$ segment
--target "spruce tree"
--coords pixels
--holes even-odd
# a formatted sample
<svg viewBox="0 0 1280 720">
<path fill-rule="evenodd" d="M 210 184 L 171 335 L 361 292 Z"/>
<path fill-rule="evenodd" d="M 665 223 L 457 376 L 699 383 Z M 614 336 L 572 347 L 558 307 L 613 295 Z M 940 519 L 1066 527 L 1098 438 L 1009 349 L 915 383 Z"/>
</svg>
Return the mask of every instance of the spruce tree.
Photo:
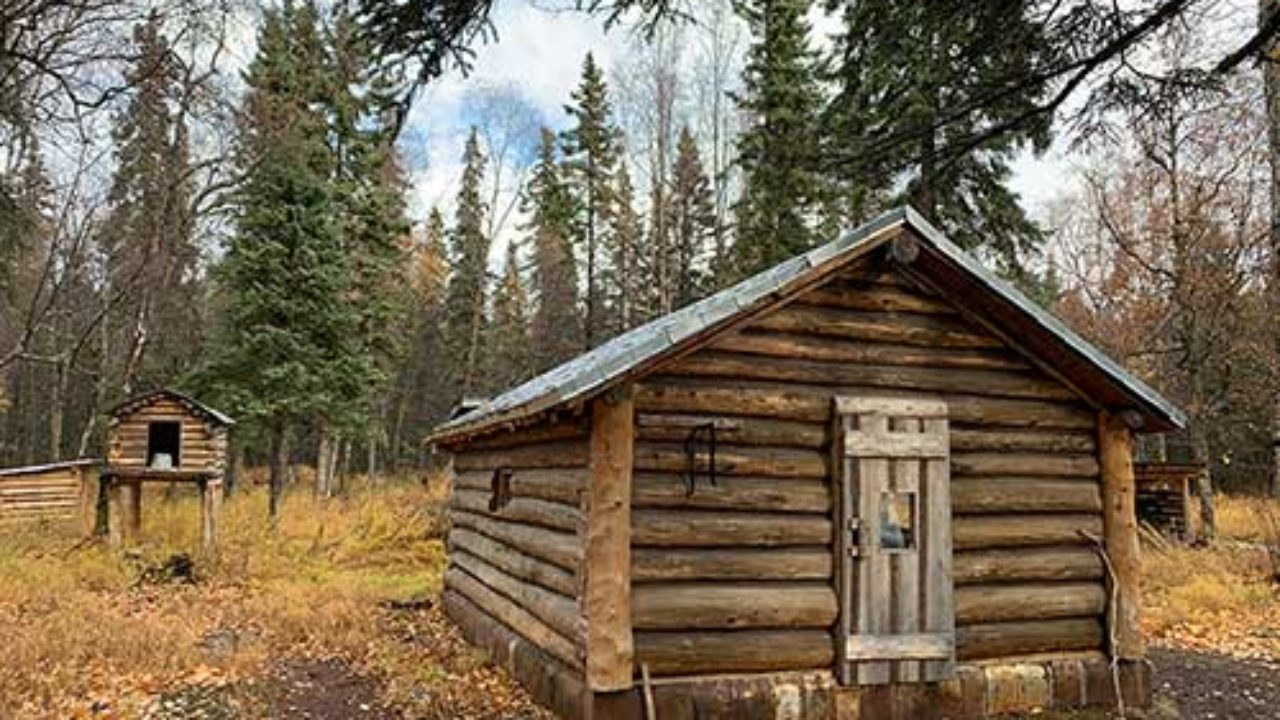
<svg viewBox="0 0 1280 720">
<path fill-rule="evenodd" d="M 494 393 L 506 390 L 531 377 L 532 371 L 530 338 L 525 309 L 528 302 L 527 294 L 520 275 L 516 245 L 512 243 L 508 245 L 503 273 L 494 293 L 491 323 L 489 329 L 490 338 L 486 344 L 486 355 L 488 370 L 486 380 Z"/>
<path fill-rule="evenodd" d="M 124 110 L 115 118 L 116 168 L 108 197 L 110 209 L 102 234 L 108 295 L 115 297 L 104 325 L 108 343 L 104 378 L 108 396 L 118 398 L 134 393 L 142 387 L 168 384 L 191 363 L 200 346 L 200 304 L 190 299 L 202 295 L 197 268 L 200 253 L 193 239 L 191 215 L 192 190 L 188 131 L 176 104 L 181 92 L 179 69 L 161 32 L 161 17 L 154 13 L 134 30 L 136 58 L 126 77 L 134 92 Z"/>
<path fill-rule="evenodd" d="M 574 123 L 562 136 L 566 176 L 575 196 L 578 213 L 574 223 L 576 241 L 582 248 L 582 256 L 585 263 L 585 295 L 584 340 L 587 347 L 596 346 L 605 336 L 603 311 L 605 307 L 605 289 L 602 280 L 605 226 L 614 200 L 613 177 L 619 154 L 619 134 L 611 119 L 611 107 L 603 74 L 590 53 L 585 58 L 580 86 L 571 94 L 573 103 L 565 108 Z"/>
<path fill-rule="evenodd" d="M 372 459 L 381 433 L 379 407 L 392 374 L 392 366 L 402 355 L 404 342 L 400 326 L 405 310 L 403 293 L 404 249 L 409 227 L 405 217 L 404 180 L 394 149 L 392 132 L 384 120 L 387 108 L 381 92 L 388 79 L 372 60 L 350 14 L 341 3 L 333 12 L 326 53 L 329 86 L 323 97 L 330 127 L 329 144 L 334 163 L 335 210 L 342 242 L 348 257 L 352 288 L 346 300 L 358 315 L 359 329 L 347 365 L 361 392 L 349 397 L 336 397 L 326 416 L 318 419 L 323 446 L 332 432 L 365 436 Z M 319 490 L 327 492 L 329 477 L 318 477 Z"/>
<path fill-rule="evenodd" d="M 452 396 L 455 401 L 482 390 L 481 363 L 486 320 L 487 263 L 490 241 L 485 232 L 484 216 L 487 211 L 482 196 L 485 168 L 485 161 L 476 129 L 472 128 L 463 153 L 464 168 L 457 200 L 454 225 L 449 234 L 452 269 L 446 296 L 446 343 L 451 365 Z"/>
<path fill-rule="evenodd" d="M 443 328 L 445 321 L 444 305 L 449 273 L 449 263 L 445 245 L 446 233 L 444 219 L 438 208 L 432 208 L 422 233 L 415 233 L 415 241 L 410 252 L 407 292 L 408 348 L 399 366 L 400 374 L 396 386 L 393 436 L 402 455 L 407 448 L 416 459 L 421 444 L 418 440 L 447 415 L 451 407 L 447 377 L 447 358 Z"/>
<path fill-rule="evenodd" d="M 575 204 L 556 158 L 555 136 L 550 130 L 543 128 L 537 161 L 525 192 L 523 209 L 531 218 L 527 229 L 532 247 L 532 289 L 534 308 L 531 320 L 531 333 L 534 349 L 535 371 L 545 370 L 573 357 L 583 346 L 581 322 L 578 307 L 578 280 L 572 239 L 574 230 Z"/>
<path fill-rule="evenodd" d="M 655 279 L 646 272 L 649 267 L 641 221 L 634 207 L 634 190 L 625 164 L 621 164 L 617 170 L 613 192 L 614 200 L 610 216 L 610 242 L 611 268 L 607 276 L 609 311 L 609 334 L 617 334 L 641 324 L 651 316 L 653 288 Z"/>
<path fill-rule="evenodd" d="M 1011 161 L 1022 147 L 1046 148 L 1050 139 L 1051 115 L 1032 113 L 1046 85 L 1026 82 L 1054 50 L 1041 25 L 1029 20 L 1029 3 L 900 3 L 889 0 L 859 0 L 828 5 L 830 10 L 842 9 L 843 26 L 831 50 L 832 81 L 837 89 L 824 114 L 832 174 L 838 178 L 842 211 L 855 223 L 888 205 L 910 203 L 963 247 L 990 251 L 1005 272 L 1020 275 L 1020 258 L 1040 245 L 1043 234 L 1024 212 L 1009 186 Z M 1010 87 L 999 102 L 983 102 L 1002 87 Z M 975 144 L 989 127 L 1009 128 Z"/>
<path fill-rule="evenodd" d="M 748 122 L 738 141 L 738 159 L 742 172 L 742 194 L 736 206 L 737 232 L 734 260 L 739 277 L 768 268 L 810 248 L 817 238 L 816 225 L 825 190 L 818 166 L 816 119 L 822 104 L 813 55 L 808 46 L 808 0 L 742 0 L 735 6 L 755 37 L 746 57 L 742 93 L 736 98 Z"/>
<path fill-rule="evenodd" d="M 672 268 L 666 274 L 675 280 L 665 291 L 667 298 L 663 312 L 686 305 L 701 297 L 708 289 L 709 279 L 706 272 L 706 258 L 709 243 L 714 235 L 716 221 L 711 182 L 704 170 L 693 135 L 686 125 L 680 133 L 669 201 L 670 218 L 668 224 L 672 236 L 671 251 L 668 257 L 661 260 Z"/>
<path fill-rule="evenodd" d="M 335 167 L 328 144 L 329 128 L 323 108 L 314 101 L 325 85 L 325 69 L 311 49 L 320 43 L 318 15 L 313 5 L 290 5 L 266 11 L 257 51 L 245 77 L 249 89 L 239 139 L 239 156 L 246 176 L 238 197 L 236 228 L 217 274 L 223 296 L 223 320 L 209 377 L 233 410 L 250 423 L 266 430 L 271 444 L 270 514 L 277 516 L 293 430 L 333 405 L 333 398 L 359 395 L 361 376 L 350 372 L 351 345 L 358 342 L 359 314 L 347 301 L 352 291 L 348 259 L 337 222 L 331 181 Z"/>
</svg>

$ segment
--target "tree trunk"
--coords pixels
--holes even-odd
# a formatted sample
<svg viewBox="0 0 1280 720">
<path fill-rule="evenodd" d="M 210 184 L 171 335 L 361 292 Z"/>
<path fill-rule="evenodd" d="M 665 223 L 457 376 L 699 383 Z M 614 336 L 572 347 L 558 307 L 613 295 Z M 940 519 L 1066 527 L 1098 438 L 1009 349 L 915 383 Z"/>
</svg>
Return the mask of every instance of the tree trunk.
<svg viewBox="0 0 1280 720">
<path fill-rule="evenodd" d="M 1204 464 L 1197 477 L 1197 491 L 1201 514 L 1201 527 L 1199 535 L 1205 542 L 1212 541 L 1216 535 L 1216 520 L 1212 482 L 1208 462 L 1208 442 L 1203 430 L 1194 420 L 1189 430 L 1193 456 L 1194 461 Z"/>
<path fill-rule="evenodd" d="M 1263 72 L 1268 124 L 1269 154 L 1271 173 L 1271 219 L 1269 235 L 1272 265 L 1269 292 L 1273 325 L 1272 390 L 1272 443 L 1273 463 L 1270 487 L 1272 496 L 1280 497 L 1280 42 L 1273 40 L 1265 50 Z M 1280 0 L 1260 0 L 1260 27 L 1264 26 L 1273 14 L 1280 11 Z"/>
<path fill-rule="evenodd" d="M 269 482 L 269 517 L 274 525 L 278 520 L 281 500 L 289 464 L 289 427 L 287 422 L 279 421 L 273 429 L 271 439 L 271 458 Z"/>
<path fill-rule="evenodd" d="M 229 499 L 233 495 L 243 470 L 245 454 L 243 444 L 233 436 L 228 439 L 229 449 L 229 459 L 223 487 L 224 499 Z"/>
<path fill-rule="evenodd" d="M 55 366 L 55 379 L 49 411 L 49 461 L 55 462 L 61 459 L 63 439 L 63 429 L 65 421 L 65 412 L 67 400 L 68 372 L 66 360 L 59 360 Z"/>
<path fill-rule="evenodd" d="M 317 497 L 326 498 L 331 495 L 332 479 L 332 469 L 330 463 L 332 439 L 327 428 L 320 428 L 315 473 L 315 483 L 314 492 Z"/>
<path fill-rule="evenodd" d="M 350 466 L 352 450 L 352 441 L 348 438 L 342 440 L 339 452 L 340 458 L 340 471 L 338 477 L 338 493 L 345 494 L 347 490 L 347 484 L 350 473 Z"/>
<path fill-rule="evenodd" d="M 375 432 L 371 430 L 367 437 L 367 461 L 366 466 L 368 483 L 371 487 L 375 483 L 375 479 L 378 475 L 377 462 L 377 437 Z"/>
</svg>

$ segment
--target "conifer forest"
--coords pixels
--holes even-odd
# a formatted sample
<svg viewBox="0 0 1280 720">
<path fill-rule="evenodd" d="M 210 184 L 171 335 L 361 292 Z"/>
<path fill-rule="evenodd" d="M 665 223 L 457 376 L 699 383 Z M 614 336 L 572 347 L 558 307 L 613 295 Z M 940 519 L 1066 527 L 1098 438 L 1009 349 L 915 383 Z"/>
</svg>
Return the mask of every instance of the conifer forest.
<svg viewBox="0 0 1280 720">
<path fill-rule="evenodd" d="M 9 466 L 91 455 L 103 440 L 105 411 L 138 391 L 172 385 L 237 416 L 235 465 L 313 464 L 326 487 L 350 471 L 426 467 L 433 461 L 420 439 L 462 399 L 489 397 L 623 332 L 828 240 L 888 208 L 907 203 L 1189 411 L 1190 429 L 1155 450 L 1209 463 L 1214 482 L 1229 489 L 1280 490 L 1277 289 L 1280 96 L 1272 5 L 1152 0 L 1130 4 L 1005 2 L 955 4 L 773 0 L 567 2 L 557 8 L 608 38 L 607 60 L 586 48 L 556 108 L 531 103 L 515 70 L 506 83 L 473 81 L 471 73 L 505 42 L 502 13 L 514 8 L 487 2 L 385 4 L 371 0 L 195 3 L 119 0 L 11 1 L 0 12 L 0 242 L 3 295 L 0 311 L 0 457 Z M 465 106 L 447 121 L 459 130 L 424 150 L 437 85 L 463 85 Z M 1034 205 L 1016 187 L 1015 166 L 1053 157 L 1023 174 L 1037 189 Z M 433 172 L 433 193 L 413 192 Z"/>
<path fill-rule="evenodd" d="M 939 300 L 878 276 L 872 300 L 797 303 L 792 325 L 734 325 L 736 345 L 690 349 L 655 374 L 706 407 L 728 401 L 706 389 L 712 369 L 784 357 L 789 378 L 752 366 L 740 387 L 911 382 L 974 401 L 953 416 L 954 467 L 1000 487 L 957 481 L 954 499 L 1040 552 L 1071 561 L 1060 575 L 1029 559 L 970 567 L 972 586 L 995 578 L 989 597 L 957 580 L 957 618 L 1027 601 L 1060 614 L 999 618 L 1036 639 L 1085 615 L 1086 629 L 1118 627 L 1118 602 L 1098 589 L 1126 572 L 1070 553 L 1098 533 L 1042 538 L 1052 527 L 1010 530 L 1031 502 L 1057 503 L 1053 523 L 1113 511 L 1112 485 L 1078 483 L 1108 473 L 1107 405 L 1071 372 L 1135 379 L 1185 413 L 1185 428 L 1127 421 L 1138 466 L 1182 468 L 1199 545 L 1180 545 L 1130 523 L 1146 555 L 1143 630 L 1163 647 L 1280 660 L 1280 0 L 985 0 L 0 0 L 0 470 L 115 457 L 131 442 L 147 447 L 142 474 L 176 468 L 184 427 L 127 426 L 148 392 L 208 424 L 216 474 L 192 474 L 206 546 L 224 514 L 220 555 L 185 569 L 75 541 L 63 555 L 6 529 L 4 484 L 0 482 L 0 652 L 0 717 L 132 717 L 123 698 L 147 694 L 145 717 L 207 717 L 154 710 L 163 693 L 137 690 L 211 672 L 228 688 L 268 666 L 290 688 L 304 646 L 308 672 L 376 678 L 355 701 L 395 717 L 541 717 L 528 699 L 463 697 L 466 687 L 509 687 L 444 639 L 414 650 L 450 659 L 426 671 L 401 646 L 449 636 L 438 608 L 457 587 L 474 589 L 548 637 L 578 639 L 594 587 L 582 546 L 513 568 L 457 569 L 454 514 L 477 518 L 459 542 L 500 549 L 517 534 L 595 540 L 582 518 L 609 497 L 552 496 L 544 477 L 504 531 L 482 525 L 510 499 L 510 467 L 468 466 L 427 438 L 443 423 L 626 333 L 714 295 L 907 206 L 1009 287 L 1015 288 L 1100 350 L 1064 370 L 1038 356 L 1049 341 L 947 330 L 978 291 Z M 688 408 L 638 411 L 623 423 L 631 449 L 663 446 L 635 462 L 641 517 L 719 511 L 745 497 L 754 512 L 822 515 L 788 562 L 843 533 L 828 477 L 837 428 L 789 394 L 766 409 L 811 413 L 798 419 L 720 408 L 752 419 L 720 429 L 733 482 L 716 486 L 716 422 L 710 422 L 710 499 L 696 498 L 700 420 Z M 207 659 L 223 625 L 192 637 L 180 657 L 140 623 L 166 601 L 136 590 L 155 574 L 186 574 L 232 634 L 224 665 Z M 131 500 L 105 484 L 78 497 L 86 528 L 119 544 L 121 528 L 179 545 L 177 490 L 141 507 L 141 479 Z M 656 577 L 716 543 L 673 521 L 649 532 L 677 550 L 635 578 L 652 600 L 664 589 Z M 78 614 L 57 628 L 24 613 L 54 588 Z M 974 443 L 993 439 L 1019 462 L 1045 449 L 1049 470 L 1020 473 Z M 828 556 L 757 584 L 836 577 Z M 765 546 L 746 510 L 726 520 L 725 537 Z M 572 449 L 583 427 L 551 427 L 535 451 Z M 1087 425 L 1058 427 L 1063 399 L 1091 401 Z M 588 396 L 572 410 L 584 425 L 607 426 L 606 404 Z M 1012 581 L 1075 583 L 1070 592 L 1025 596 Z M 828 347 L 899 322 L 869 350 Z M 794 621 L 765 600 L 726 621 L 736 631 L 758 611 Z M 690 614 L 721 612 L 720 597 L 689 592 Z M 635 636 L 664 638 L 671 603 Z M 729 562 L 683 581 L 723 580 L 743 568 Z M 500 584 L 521 570 L 538 575 L 528 593 Z M 599 472 L 596 463 L 559 458 L 545 467 Z M 33 484 L 15 490 L 32 502 L 61 502 Z M 491 438 L 475 446 L 496 456 L 519 444 Z M 84 654 L 56 645 L 85 628 Z M 999 403 L 984 406 L 982 381 L 995 377 Z M 1280 705 L 1274 666 L 1260 697 Z M 775 470 L 798 489 L 767 490 Z M 1019 643 L 1005 624 L 991 642 Z M 129 600 L 98 604 L 101 587 Z M 68 561 L 32 571 L 48 554 Z M 546 617 L 520 609 L 547 600 Z M 190 629 L 215 614 L 191 611 Z M 166 667 L 197 668 L 174 680 Z"/>
</svg>

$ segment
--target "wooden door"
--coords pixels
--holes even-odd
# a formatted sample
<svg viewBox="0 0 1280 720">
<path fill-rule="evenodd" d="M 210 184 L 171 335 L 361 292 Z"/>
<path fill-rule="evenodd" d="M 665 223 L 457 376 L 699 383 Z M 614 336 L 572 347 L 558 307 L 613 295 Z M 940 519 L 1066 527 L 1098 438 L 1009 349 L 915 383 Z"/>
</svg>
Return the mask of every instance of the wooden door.
<svg viewBox="0 0 1280 720">
<path fill-rule="evenodd" d="M 837 515 L 840 531 L 836 543 L 840 613 L 837 643 L 839 676 L 842 683 L 863 685 L 896 682 L 932 682 L 951 676 L 954 666 L 954 617 L 952 596 L 949 440 L 946 403 L 942 401 L 876 397 L 850 397 L 836 399 L 834 441 L 838 492 Z"/>
</svg>

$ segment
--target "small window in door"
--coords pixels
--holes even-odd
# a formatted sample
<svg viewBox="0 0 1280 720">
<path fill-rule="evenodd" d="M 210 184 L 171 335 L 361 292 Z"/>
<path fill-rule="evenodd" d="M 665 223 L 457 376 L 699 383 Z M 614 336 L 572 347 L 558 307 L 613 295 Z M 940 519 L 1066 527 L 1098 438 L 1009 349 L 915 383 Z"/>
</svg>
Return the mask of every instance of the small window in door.
<svg viewBox="0 0 1280 720">
<path fill-rule="evenodd" d="M 883 551 L 907 551 L 914 550 L 916 545 L 916 496 L 915 492 L 885 491 L 881 496 L 880 519 L 880 546 Z"/>
<path fill-rule="evenodd" d="M 155 469 L 174 469 L 180 467 L 181 441 L 181 423 L 176 421 L 156 421 L 148 423 L 148 434 L 147 467 Z"/>
</svg>

